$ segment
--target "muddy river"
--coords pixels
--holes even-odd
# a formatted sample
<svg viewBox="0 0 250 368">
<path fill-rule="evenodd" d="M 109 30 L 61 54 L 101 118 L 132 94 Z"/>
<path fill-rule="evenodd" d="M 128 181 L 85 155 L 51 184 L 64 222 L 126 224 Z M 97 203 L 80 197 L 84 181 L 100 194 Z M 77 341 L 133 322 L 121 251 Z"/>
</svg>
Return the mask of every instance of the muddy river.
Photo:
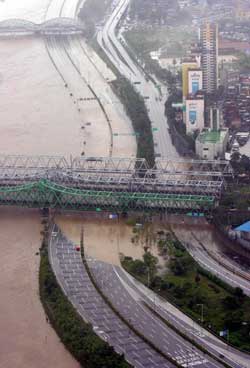
<svg viewBox="0 0 250 368">
<path fill-rule="evenodd" d="M 42 39 L 29 38 L 4 39 L 0 37 L 0 141 L 2 154 L 41 154 L 73 156 L 81 155 L 83 151 L 92 156 L 107 156 L 110 152 L 110 129 L 104 119 L 96 102 L 79 105 L 79 96 L 88 93 L 76 71 L 69 68 L 64 69 L 67 61 L 60 56 L 61 50 L 55 49 L 58 66 L 64 70 L 71 84 L 67 89 L 58 72 L 52 63 Z M 53 330 L 47 322 L 38 295 L 38 277 L 39 258 L 36 254 L 41 243 L 39 214 L 35 211 L 0 208 L 0 217 L 0 368 L 45 368 L 60 367 L 74 368 L 79 366 L 64 348 Z M 87 253 L 94 257 L 117 264 L 119 260 L 119 252 L 139 259 L 143 253 L 143 244 L 134 244 L 131 240 L 133 236 L 132 229 L 125 222 L 113 223 L 106 219 L 71 216 L 59 216 L 58 221 L 67 235 L 78 243 L 81 226 L 84 224 Z M 113 143 L 113 153 L 117 156 L 134 156 L 136 152 L 135 138 L 131 136 L 132 128 L 121 107 L 117 102 L 105 80 L 106 67 L 94 56 L 95 66 L 101 65 L 94 76 L 89 74 L 81 64 L 81 58 L 78 54 L 79 45 L 71 45 L 72 54 L 86 78 L 102 93 L 106 108 L 111 117 L 113 133 L 119 133 L 123 138 Z M 58 11 L 65 16 L 73 16 L 77 0 L 1 0 L 0 5 L 0 20 L 12 18 L 27 19 L 37 23 L 58 15 Z M 88 70 L 94 73 L 93 61 Z M 82 128 L 87 122 L 91 122 L 88 129 Z M 69 88 L 75 91 L 71 97 Z"/>
</svg>

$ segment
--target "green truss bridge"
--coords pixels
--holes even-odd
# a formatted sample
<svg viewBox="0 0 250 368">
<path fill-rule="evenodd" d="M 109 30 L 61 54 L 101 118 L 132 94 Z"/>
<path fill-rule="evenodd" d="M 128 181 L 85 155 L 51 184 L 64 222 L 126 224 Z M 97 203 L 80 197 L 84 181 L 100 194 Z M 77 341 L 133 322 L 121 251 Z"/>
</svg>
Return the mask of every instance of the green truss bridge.
<svg viewBox="0 0 250 368">
<path fill-rule="evenodd" d="M 68 160 L 60 156 L 0 156 L 0 205 L 7 205 L 38 208 L 47 208 L 71 210 L 124 211 L 177 212 L 181 211 L 210 212 L 218 205 L 222 192 L 225 186 L 225 179 L 233 176 L 232 170 L 228 162 L 224 161 L 172 160 L 157 160 L 154 168 L 149 168 L 144 159 L 91 157 L 85 158 L 72 158 Z"/>
</svg>

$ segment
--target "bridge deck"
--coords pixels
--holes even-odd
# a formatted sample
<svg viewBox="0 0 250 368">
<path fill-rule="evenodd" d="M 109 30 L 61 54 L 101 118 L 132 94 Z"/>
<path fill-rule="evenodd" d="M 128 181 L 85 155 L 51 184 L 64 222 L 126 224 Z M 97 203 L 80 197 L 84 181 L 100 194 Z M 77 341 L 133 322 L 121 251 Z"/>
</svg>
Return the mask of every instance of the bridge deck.
<svg viewBox="0 0 250 368">
<path fill-rule="evenodd" d="M 193 210 L 205 212 L 209 211 L 217 205 L 224 187 L 225 164 L 222 171 L 207 171 L 209 167 L 218 169 L 221 163 L 211 162 L 206 163 L 199 161 L 181 161 L 177 162 L 168 160 L 151 169 L 144 160 L 116 158 L 112 159 L 102 158 L 82 158 L 72 159 L 69 163 L 65 158 L 58 156 L 0 156 L 0 204 L 17 205 L 31 207 L 46 207 L 84 210 L 88 209 L 109 210 L 148 210 L 155 211 L 178 210 Z"/>
</svg>

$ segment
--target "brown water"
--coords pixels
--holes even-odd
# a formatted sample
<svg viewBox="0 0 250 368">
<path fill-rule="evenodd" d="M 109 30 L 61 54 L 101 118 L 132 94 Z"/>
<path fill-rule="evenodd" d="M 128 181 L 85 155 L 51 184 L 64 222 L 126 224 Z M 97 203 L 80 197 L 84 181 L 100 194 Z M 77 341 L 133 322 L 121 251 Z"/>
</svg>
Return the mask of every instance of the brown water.
<svg viewBox="0 0 250 368">
<path fill-rule="evenodd" d="M 56 367 L 65 368 L 77 368 L 79 366 L 65 349 L 52 328 L 46 321 L 44 311 L 39 299 L 38 277 L 39 263 L 39 258 L 36 254 L 39 250 L 41 239 L 40 231 L 41 229 L 39 215 L 37 211 L 33 211 L 10 208 L 0 208 L 0 293 L 1 297 L 0 306 L 0 368 L 52 368 Z"/>
<path fill-rule="evenodd" d="M 0 40 L 0 58 L 1 62 L 0 75 L 0 123 L 1 153 L 28 154 L 66 154 L 79 155 L 81 151 L 83 138 L 81 131 L 81 121 L 76 108 L 66 88 L 63 88 L 63 84 L 46 53 L 44 44 L 42 40 L 29 38 L 8 41 Z"/>
</svg>

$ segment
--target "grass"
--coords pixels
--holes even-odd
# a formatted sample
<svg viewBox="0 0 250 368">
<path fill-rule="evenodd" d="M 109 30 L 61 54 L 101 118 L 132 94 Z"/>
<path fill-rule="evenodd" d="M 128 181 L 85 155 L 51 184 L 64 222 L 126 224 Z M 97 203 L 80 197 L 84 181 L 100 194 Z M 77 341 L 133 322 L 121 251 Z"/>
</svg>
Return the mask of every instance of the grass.
<svg viewBox="0 0 250 368">
<path fill-rule="evenodd" d="M 170 240 L 169 236 L 164 240 L 161 239 L 161 249 L 168 249 L 167 253 L 169 257 L 165 270 L 160 274 L 156 273 L 151 277 L 150 286 L 155 292 L 171 302 L 199 323 L 201 323 L 201 304 L 203 305 L 204 313 L 203 326 L 219 336 L 219 331 L 227 329 L 230 331 L 230 343 L 236 347 L 244 350 L 250 352 L 250 342 L 249 338 L 250 328 L 250 298 L 244 295 L 241 289 L 237 288 L 235 289 L 225 283 L 199 266 L 192 258 L 178 240 L 173 237 Z M 122 261 L 123 267 L 146 286 L 148 283 L 147 269 L 142 261 L 134 260 L 129 257 L 125 257 Z"/>
</svg>

